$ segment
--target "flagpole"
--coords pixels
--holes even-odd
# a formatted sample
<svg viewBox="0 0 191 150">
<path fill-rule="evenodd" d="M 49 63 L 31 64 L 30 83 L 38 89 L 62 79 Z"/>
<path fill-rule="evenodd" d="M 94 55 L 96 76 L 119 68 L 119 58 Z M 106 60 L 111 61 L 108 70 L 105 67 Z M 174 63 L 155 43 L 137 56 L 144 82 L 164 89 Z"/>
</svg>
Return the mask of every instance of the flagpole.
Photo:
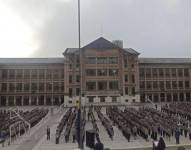
<svg viewBox="0 0 191 150">
<path fill-rule="evenodd" d="M 80 24 L 80 0 L 78 0 L 78 40 L 79 54 L 80 60 L 79 58 L 80 62 L 80 69 L 79 67 L 80 75 L 80 91 L 79 106 L 79 114 L 80 112 L 79 119 L 79 125 L 80 129 L 79 134 L 79 141 L 78 145 L 81 150 L 82 148 L 82 140 L 81 125 L 81 105 L 82 89 L 82 67 L 81 52 L 81 39 Z"/>
</svg>

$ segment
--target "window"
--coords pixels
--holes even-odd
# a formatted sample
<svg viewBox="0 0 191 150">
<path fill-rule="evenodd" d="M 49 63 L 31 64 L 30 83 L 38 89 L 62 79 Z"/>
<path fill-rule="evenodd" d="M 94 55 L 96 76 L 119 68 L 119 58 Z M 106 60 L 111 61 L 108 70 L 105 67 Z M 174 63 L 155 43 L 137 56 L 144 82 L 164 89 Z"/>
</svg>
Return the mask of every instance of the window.
<svg viewBox="0 0 191 150">
<path fill-rule="evenodd" d="M 118 58 L 116 57 L 109 57 L 109 64 L 118 64 Z"/>
<path fill-rule="evenodd" d="M 96 90 L 96 82 L 86 82 L 86 88 L 89 92 L 90 91 Z"/>
<path fill-rule="evenodd" d="M 158 88 L 158 82 L 157 81 L 153 81 L 153 88 L 156 89 Z"/>
<path fill-rule="evenodd" d="M 159 77 L 164 77 L 164 72 L 163 68 L 159 68 Z"/>
<path fill-rule="evenodd" d="M 171 89 L 171 82 L 170 81 L 166 81 L 166 87 L 167 89 Z"/>
<path fill-rule="evenodd" d="M 86 71 L 86 75 L 89 76 L 96 76 L 96 70 L 94 69 L 87 69 Z"/>
<path fill-rule="evenodd" d="M 183 81 L 179 81 L 179 88 L 183 88 Z"/>
<path fill-rule="evenodd" d="M 152 69 L 148 68 L 146 70 L 146 77 L 149 78 L 151 77 L 151 70 Z"/>
<path fill-rule="evenodd" d="M 185 77 L 189 77 L 189 69 L 184 69 L 184 75 Z"/>
<path fill-rule="evenodd" d="M 147 81 L 146 84 L 147 89 L 151 89 L 152 85 L 151 84 L 152 82 L 151 81 Z"/>
<path fill-rule="evenodd" d="M 128 95 L 128 87 L 125 87 L 125 95 Z"/>
<path fill-rule="evenodd" d="M 170 70 L 171 69 L 167 68 L 165 70 L 165 75 L 166 77 L 170 77 Z"/>
<path fill-rule="evenodd" d="M 132 75 L 132 83 L 135 83 L 135 75 Z"/>
<path fill-rule="evenodd" d="M 172 81 L 172 88 L 175 89 L 177 88 L 177 82 L 176 81 Z"/>
<path fill-rule="evenodd" d="M 145 83 L 146 82 L 142 81 L 140 83 L 140 88 L 143 89 L 145 88 Z"/>
<path fill-rule="evenodd" d="M 172 70 L 172 77 L 176 77 L 176 69 L 174 68 L 172 68 L 171 72 Z"/>
<path fill-rule="evenodd" d="M 128 99 L 124 99 L 126 100 L 124 101 L 128 103 Z"/>
<path fill-rule="evenodd" d="M 44 83 L 39 83 L 39 91 L 44 91 Z"/>
<path fill-rule="evenodd" d="M 37 83 L 32 83 L 31 85 L 31 89 L 32 91 L 36 91 L 37 89 Z"/>
<path fill-rule="evenodd" d="M 37 77 L 37 73 L 38 73 L 36 69 L 35 69 L 31 71 L 31 75 L 33 79 L 36 79 Z"/>
<path fill-rule="evenodd" d="M 153 67 L 152 72 L 153 77 L 156 77 L 154 78 L 158 77 L 158 71 L 155 67 L 154 69 Z"/>
<path fill-rule="evenodd" d="M 98 57 L 97 60 L 97 64 L 107 64 L 107 57 Z"/>
<path fill-rule="evenodd" d="M 178 71 L 178 76 L 181 77 L 183 76 L 183 69 L 179 68 Z"/>
<path fill-rule="evenodd" d="M 63 93 L 64 89 L 64 82 L 59 83 L 61 84 L 60 87 L 61 85 L 61 90 Z"/>
<path fill-rule="evenodd" d="M 64 70 L 61 70 L 61 79 L 64 79 Z"/>
<path fill-rule="evenodd" d="M 7 79 L 8 75 L 8 70 L 4 69 L 2 71 L 2 79 Z"/>
<path fill-rule="evenodd" d="M 29 79 L 30 77 L 30 70 L 29 69 L 25 69 L 24 72 L 24 77 L 25 79 Z"/>
<path fill-rule="evenodd" d="M 140 77 L 142 78 L 146 77 L 145 76 L 144 68 L 142 68 L 138 71 L 140 71 Z"/>
<path fill-rule="evenodd" d="M 109 69 L 109 76 L 118 76 L 118 69 Z"/>
<path fill-rule="evenodd" d="M 180 93 L 179 96 L 180 101 L 184 101 L 184 93 Z"/>
<path fill-rule="evenodd" d="M 45 75 L 45 74 L 44 70 L 40 69 L 42 70 L 39 70 L 39 77 L 40 79 L 44 79 Z"/>
<path fill-rule="evenodd" d="M 185 88 L 188 89 L 189 89 L 190 86 L 189 81 L 185 81 Z"/>
<path fill-rule="evenodd" d="M 100 97 L 100 102 L 105 102 L 105 98 L 107 97 L 103 96 L 100 96 L 99 99 Z"/>
<path fill-rule="evenodd" d="M 52 78 L 52 74 L 51 70 L 47 70 L 46 75 L 46 76 L 47 79 L 51 79 Z"/>
<path fill-rule="evenodd" d="M 107 76 L 107 69 L 98 69 L 97 71 L 97 75 L 100 76 Z"/>
<path fill-rule="evenodd" d="M 135 87 L 132 87 L 132 94 L 134 97 L 135 93 Z"/>
<path fill-rule="evenodd" d="M 186 101 L 190 101 L 191 95 L 190 97 L 190 93 L 186 93 Z"/>
<path fill-rule="evenodd" d="M 69 83 L 72 83 L 72 75 L 69 75 Z"/>
<path fill-rule="evenodd" d="M 48 91 L 52 91 L 52 83 L 46 83 L 46 90 Z"/>
<path fill-rule="evenodd" d="M 76 88 L 76 96 L 79 96 L 80 94 L 80 88 Z"/>
<path fill-rule="evenodd" d="M 161 102 L 164 102 L 165 100 L 165 95 L 166 94 L 162 93 L 161 92 L 160 97 Z"/>
<path fill-rule="evenodd" d="M 86 59 L 86 63 L 89 64 L 96 64 L 96 57 L 89 57 Z"/>
<path fill-rule="evenodd" d="M 69 97 L 72 97 L 72 88 L 69 88 Z"/>
<path fill-rule="evenodd" d="M 8 91 L 7 90 L 7 83 L 2 83 L 1 87 L 1 91 L 4 92 Z"/>
<path fill-rule="evenodd" d="M 109 89 L 112 90 L 118 90 L 118 81 L 110 81 L 109 84 Z"/>
<path fill-rule="evenodd" d="M 159 81 L 159 86 L 161 90 L 164 90 L 164 81 Z"/>
<path fill-rule="evenodd" d="M 93 96 L 89 96 L 87 97 L 89 102 L 89 103 L 93 103 L 94 102 L 94 98 L 96 97 Z"/>
<path fill-rule="evenodd" d="M 24 91 L 27 92 L 29 91 L 30 87 L 29 83 L 24 83 Z"/>
<path fill-rule="evenodd" d="M 16 71 L 16 77 L 17 79 L 21 79 L 23 74 L 23 70 L 19 69 L 17 70 Z"/>
<path fill-rule="evenodd" d="M 15 77 L 15 70 L 11 69 L 10 71 L 9 69 L 9 79 L 14 79 Z"/>
<path fill-rule="evenodd" d="M 14 92 L 15 90 L 15 84 L 14 83 L 10 83 L 9 86 L 9 90 L 10 92 Z"/>
<path fill-rule="evenodd" d="M 171 95 L 170 93 L 167 93 L 167 102 L 170 102 L 172 100 Z"/>
<path fill-rule="evenodd" d="M 112 102 L 117 102 L 117 97 L 116 96 L 112 96 Z"/>
<path fill-rule="evenodd" d="M 98 84 L 98 90 L 107 90 L 107 82 L 105 81 L 99 81 Z"/>
<path fill-rule="evenodd" d="M 125 74 L 125 82 L 128 82 L 128 76 L 129 75 Z"/>
<path fill-rule="evenodd" d="M 22 83 L 17 83 L 16 86 L 16 91 L 20 92 L 21 90 L 22 92 Z"/>
<path fill-rule="evenodd" d="M 57 92 L 60 90 L 59 86 L 59 82 L 54 82 L 53 85 L 53 89 L 56 93 Z"/>
<path fill-rule="evenodd" d="M 124 56 L 124 67 L 127 68 L 128 66 L 127 60 L 127 56 Z"/>
<path fill-rule="evenodd" d="M 80 81 L 80 75 L 76 75 L 76 82 L 79 83 Z"/>
<path fill-rule="evenodd" d="M 55 79 L 59 79 L 59 70 L 55 69 L 54 71 L 53 69 L 53 78 Z"/>
</svg>

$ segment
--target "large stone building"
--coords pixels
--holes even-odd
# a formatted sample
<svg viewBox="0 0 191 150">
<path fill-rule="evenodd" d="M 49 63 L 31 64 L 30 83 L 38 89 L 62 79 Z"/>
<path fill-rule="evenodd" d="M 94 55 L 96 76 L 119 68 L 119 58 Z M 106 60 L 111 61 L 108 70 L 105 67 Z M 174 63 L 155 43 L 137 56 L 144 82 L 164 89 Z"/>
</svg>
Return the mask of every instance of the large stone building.
<svg viewBox="0 0 191 150">
<path fill-rule="evenodd" d="M 66 105 L 75 105 L 77 100 L 79 100 L 80 90 L 82 94 L 82 104 L 95 104 L 115 103 L 124 104 L 134 102 L 144 102 L 149 99 L 155 102 L 188 101 L 190 100 L 191 63 L 191 59 L 177 58 L 156 58 L 138 58 L 139 53 L 130 48 L 123 48 L 122 43 L 118 41 L 111 42 L 103 38 L 100 38 L 81 48 L 81 56 L 78 48 L 68 48 L 63 52 L 64 57 L 56 58 L 0 58 L 0 106 L 19 105 L 59 105 L 63 103 Z"/>
</svg>

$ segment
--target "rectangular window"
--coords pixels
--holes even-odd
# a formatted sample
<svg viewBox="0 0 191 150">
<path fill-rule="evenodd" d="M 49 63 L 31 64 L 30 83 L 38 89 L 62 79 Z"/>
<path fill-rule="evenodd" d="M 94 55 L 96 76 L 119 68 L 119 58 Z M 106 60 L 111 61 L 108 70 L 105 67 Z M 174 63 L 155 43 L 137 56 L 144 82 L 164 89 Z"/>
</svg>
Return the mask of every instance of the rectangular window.
<svg viewBox="0 0 191 150">
<path fill-rule="evenodd" d="M 177 82 L 176 81 L 172 81 L 172 88 L 175 89 L 177 88 Z"/>
<path fill-rule="evenodd" d="M 22 91 L 22 83 L 17 83 L 16 86 L 16 91 L 18 92 Z"/>
<path fill-rule="evenodd" d="M 184 69 L 184 75 L 185 77 L 189 77 L 189 69 Z"/>
<path fill-rule="evenodd" d="M 96 89 L 96 82 L 86 82 L 86 90 L 91 91 L 97 90 Z"/>
<path fill-rule="evenodd" d="M 99 81 L 98 84 L 98 90 L 107 90 L 107 82 L 105 81 Z"/>
<path fill-rule="evenodd" d="M 86 71 L 86 75 L 89 76 L 96 76 L 96 70 L 94 69 L 87 69 Z"/>
<path fill-rule="evenodd" d="M 52 91 L 52 83 L 46 83 L 46 90 L 48 91 Z"/>
<path fill-rule="evenodd" d="M 27 92 L 28 92 L 30 88 L 30 84 L 28 83 L 24 83 L 24 91 Z"/>
<path fill-rule="evenodd" d="M 51 79 L 52 78 L 52 74 L 51 70 L 47 70 L 46 75 L 46 76 L 47 79 Z"/>
<path fill-rule="evenodd" d="M 142 68 L 138 71 L 140 71 L 140 78 L 144 78 L 145 76 L 145 74 L 144 70 L 145 72 L 144 68 Z"/>
<path fill-rule="evenodd" d="M 185 81 L 185 88 L 188 89 L 189 89 L 190 86 L 189 81 Z"/>
<path fill-rule="evenodd" d="M 152 69 L 148 68 L 146 70 L 146 77 L 149 78 L 151 77 L 151 70 Z"/>
<path fill-rule="evenodd" d="M 31 85 L 31 89 L 32 91 L 36 91 L 37 89 L 37 83 L 32 83 Z"/>
<path fill-rule="evenodd" d="M 61 90 L 63 93 L 64 89 L 64 82 L 59 83 L 61 84 L 60 87 L 61 85 Z"/>
<path fill-rule="evenodd" d="M 171 89 L 171 82 L 170 81 L 166 81 L 166 87 L 167 89 Z"/>
<path fill-rule="evenodd" d="M 11 69 L 10 71 L 9 69 L 9 79 L 15 79 L 15 70 Z"/>
<path fill-rule="evenodd" d="M 153 81 L 153 88 L 156 89 L 158 88 L 158 81 Z"/>
<path fill-rule="evenodd" d="M 132 75 L 132 83 L 135 83 L 135 75 Z"/>
<path fill-rule="evenodd" d="M 69 97 L 72 97 L 72 88 L 69 88 Z"/>
<path fill-rule="evenodd" d="M 117 97 L 116 96 L 112 96 L 112 102 L 117 102 Z"/>
<path fill-rule="evenodd" d="M 76 88 L 76 96 L 79 96 L 80 94 L 80 88 Z"/>
<path fill-rule="evenodd" d="M 40 79 L 44 79 L 45 77 L 45 72 L 42 68 L 40 71 L 39 69 L 39 77 Z"/>
<path fill-rule="evenodd" d="M 183 88 L 183 81 L 179 81 L 179 88 Z"/>
<path fill-rule="evenodd" d="M 176 69 L 174 68 L 173 67 L 171 71 L 172 73 L 172 77 L 176 77 Z"/>
<path fill-rule="evenodd" d="M 61 79 L 64 79 L 64 70 L 61 70 Z"/>
<path fill-rule="evenodd" d="M 30 77 L 30 70 L 29 69 L 25 69 L 24 72 L 24 77 L 25 79 L 29 79 Z"/>
<path fill-rule="evenodd" d="M 125 87 L 125 94 L 128 95 L 128 87 Z"/>
<path fill-rule="evenodd" d="M 100 102 L 105 102 L 105 98 L 107 97 L 104 96 L 99 96 L 100 100 Z"/>
<path fill-rule="evenodd" d="M 153 83 L 151 81 L 147 81 L 146 84 L 147 89 L 151 89 L 152 85 L 151 83 Z"/>
<path fill-rule="evenodd" d="M 140 87 L 141 89 L 145 89 L 145 82 L 143 81 L 140 82 Z"/>
<path fill-rule="evenodd" d="M 124 56 L 124 67 L 127 68 L 128 66 L 127 56 Z"/>
<path fill-rule="evenodd" d="M 109 84 L 109 89 L 112 90 L 118 90 L 118 81 L 110 81 Z"/>
<path fill-rule="evenodd" d="M 159 68 L 159 77 L 164 77 L 164 72 L 163 68 Z"/>
<path fill-rule="evenodd" d="M 59 82 L 54 82 L 53 85 L 53 89 L 56 93 L 57 92 L 60 90 L 59 86 Z"/>
<path fill-rule="evenodd" d="M 80 75 L 76 75 L 76 82 L 79 83 L 80 81 Z"/>
<path fill-rule="evenodd" d="M 44 83 L 39 83 L 39 91 L 44 91 Z"/>
<path fill-rule="evenodd" d="M 7 83 L 2 83 L 1 87 L 1 91 L 4 92 L 8 91 L 7 90 Z"/>
<path fill-rule="evenodd" d="M 109 64 L 118 64 L 118 57 L 109 57 Z"/>
<path fill-rule="evenodd" d="M 2 79 L 7 79 L 8 75 L 8 70 L 4 69 L 2 71 Z"/>
<path fill-rule="evenodd" d="M 128 82 L 128 76 L 129 75 L 125 74 L 125 82 Z"/>
<path fill-rule="evenodd" d="M 31 72 L 31 75 L 33 79 L 36 79 L 38 74 L 38 71 L 35 69 L 34 68 Z"/>
<path fill-rule="evenodd" d="M 96 57 L 90 57 L 86 58 L 86 63 L 89 64 L 96 64 Z"/>
<path fill-rule="evenodd" d="M 163 91 L 164 87 L 164 81 L 159 81 L 159 85 L 160 89 L 162 89 Z"/>
<path fill-rule="evenodd" d="M 97 75 L 100 76 L 107 76 L 107 69 L 98 69 L 97 71 Z"/>
<path fill-rule="evenodd" d="M 10 83 L 9 86 L 9 90 L 10 92 L 14 92 L 15 90 L 15 84 L 14 83 Z"/>
<path fill-rule="evenodd" d="M 153 77 L 156 77 L 154 78 L 158 77 L 158 72 L 157 68 L 152 68 L 152 73 Z"/>
<path fill-rule="evenodd" d="M 118 69 L 109 69 L 109 76 L 118 76 Z"/>
<path fill-rule="evenodd" d="M 69 83 L 72 83 L 72 75 L 69 75 Z"/>
<path fill-rule="evenodd" d="M 181 77 L 183 76 L 183 69 L 179 68 L 178 71 L 178 76 Z"/>
<path fill-rule="evenodd" d="M 107 64 L 107 57 L 98 57 L 97 60 L 97 64 Z"/>
<path fill-rule="evenodd" d="M 16 71 L 16 78 L 18 79 L 22 79 L 23 71 L 24 70 L 19 69 L 17 70 Z"/>
<path fill-rule="evenodd" d="M 59 79 L 59 70 L 55 69 L 54 71 L 53 69 L 53 78 L 55 79 Z"/>
<path fill-rule="evenodd" d="M 135 87 L 132 87 L 132 94 L 134 97 L 135 93 Z"/>
</svg>

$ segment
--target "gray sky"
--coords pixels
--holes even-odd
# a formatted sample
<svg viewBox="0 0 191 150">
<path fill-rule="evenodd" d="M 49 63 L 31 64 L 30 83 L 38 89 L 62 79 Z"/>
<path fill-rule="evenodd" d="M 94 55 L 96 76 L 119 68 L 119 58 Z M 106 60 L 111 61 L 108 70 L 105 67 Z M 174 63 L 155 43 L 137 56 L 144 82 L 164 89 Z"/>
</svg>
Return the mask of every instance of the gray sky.
<svg viewBox="0 0 191 150">
<path fill-rule="evenodd" d="M 81 32 L 82 46 L 96 39 L 101 36 L 109 40 L 119 39 L 124 41 L 124 47 L 130 47 L 140 52 L 142 57 L 191 57 L 191 0 L 81 0 Z M 0 23 L 1 30 L 6 31 L 12 31 L 11 28 L 17 31 L 14 35 L 10 33 L 6 32 L 8 37 L 11 37 L 11 41 L 7 38 L 8 43 L 13 47 L 6 50 L 6 43 L 4 47 L 0 46 L 0 51 L 2 57 L 53 57 L 62 56 L 62 52 L 68 47 L 78 47 L 77 22 L 77 0 L 0 0 L 0 5 L 4 6 L 6 13 L 0 10 L 0 16 L 4 16 L 7 21 L 7 13 L 10 11 L 12 15 L 17 16 L 16 22 L 19 20 L 22 22 L 23 27 L 18 23 L 13 22 L 15 20 L 10 18 L 10 26 L 4 25 L 2 28 L 2 20 Z M 20 42 L 21 42 L 20 47 L 11 43 L 14 41 L 14 37 L 18 40 L 21 35 Z M 22 27 L 25 32 L 20 35 L 20 31 Z M 6 42 L 2 42 L 4 36 L 0 38 L 0 44 Z M 30 34 L 32 35 L 28 38 L 24 38 Z M 22 43 L 27 45 L 23 47 Z M 2 53 L 6 51 L 10 53 Z M 18 49 L 24 49 L 21 51 Z M 30 53 L 28 52 L 30 48 Z"/>
</svg>

